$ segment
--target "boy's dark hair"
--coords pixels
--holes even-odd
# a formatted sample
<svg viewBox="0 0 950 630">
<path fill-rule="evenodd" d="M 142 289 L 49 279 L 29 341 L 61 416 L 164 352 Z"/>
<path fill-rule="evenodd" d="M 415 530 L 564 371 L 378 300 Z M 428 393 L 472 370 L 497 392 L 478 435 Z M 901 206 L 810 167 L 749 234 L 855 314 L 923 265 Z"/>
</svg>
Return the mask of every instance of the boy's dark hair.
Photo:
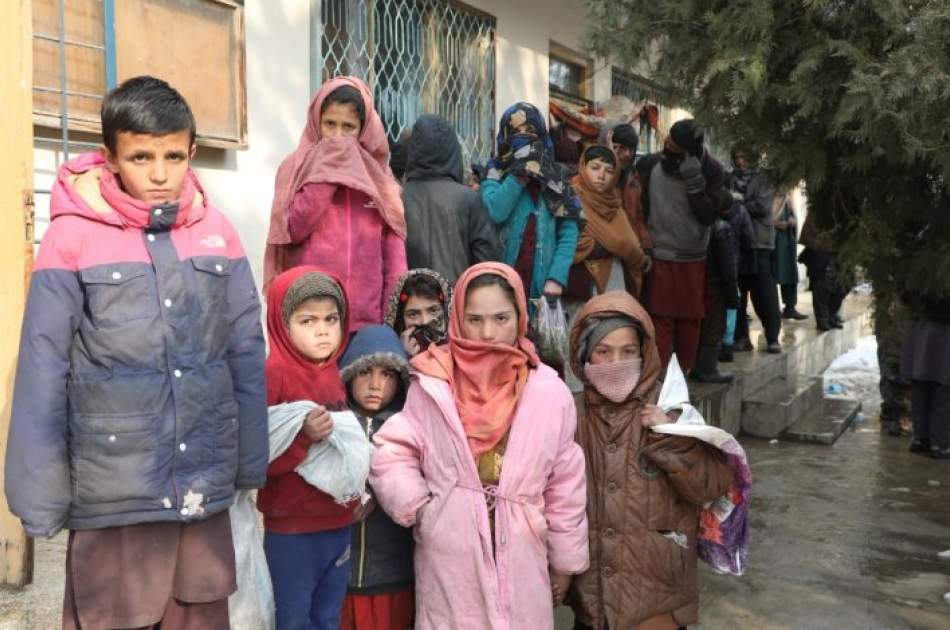
<svg viewBox="0 0 950 630">
<path fill-rule="evenodd" d="M 595 145 L 586 149 L 583 154 L 583 162 L 585 165 L 589 162 L 595 159 L 599 159 L 607 163 L 616 168 L 618 162 L 617 157 L 613 150 L 603 145 Z"/>
<path fill-rule="evenodd" d="M 354 108 L 359 118 L 361 129 L 365 126 L 366 108 L 362 97 L 359 91 L 353 86 L 345 85 L 334 90 L 328 94 L 321 105 L 321 115 L 330 104 L 349 104 Z"/>
<path fill-rule="evenodd" d="M 196 122 L 190 107 L 182 95 L 165 81 L 151 76 L 139 76 L 127 80 L 106 95 L 101 108 L 101 121 L 103 142 L 110 152 L 115 153 L 117 134 L 121 132 L 130 132 L 138 134 L 165 135 L 182 131 L 189 131 L 190 145 L 194 143 L 196 132 Z"/>
<path fill-rule="evenodd" d="M 613 128 L 612 138 L 613 142 L 620 144 L 634 151 L 637 150 L 639 143 L 639 136 L 635 128 L 631 124 L 623 123 Z"/>
<path fill-rule="evenodd" d="M 492 272 L 488 272 L 474 278 L 468 285 L 466 289 L 466 303 L 470 293 L 476 289 L 493 286 L 497 286 L 502 289 L 515 308 L 520 317 L 520 311 L 514 289 L 508 281 L 502 276 Z"/>
</svg>

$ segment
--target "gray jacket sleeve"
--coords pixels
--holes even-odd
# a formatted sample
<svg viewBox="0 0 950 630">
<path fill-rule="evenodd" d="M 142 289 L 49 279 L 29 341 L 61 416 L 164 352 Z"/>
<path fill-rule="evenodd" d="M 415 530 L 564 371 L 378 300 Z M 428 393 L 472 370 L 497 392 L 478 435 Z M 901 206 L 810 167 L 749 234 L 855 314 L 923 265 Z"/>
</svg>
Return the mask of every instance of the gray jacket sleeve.
<svg viewBox="0 0 950 630">
<path fill-rule="evenodd" d="M 81 319 L 83 299 L 77 272 L 62 268 L 41 268 L 33 273 L 22 329 L 5 463 L 5 493 L 10 510 L 21 519 L 28 536 L 49 537 L 58 532 L 67 520 L 71 499 L 68 441 L 68 414 L 67 381 L 70 366 L 69 351 Z M 53 238 L 46 238 L 42 247 L 55 250 Z"/>
<path fill-rule="evenodd" d="M 751 216 L 756 219 L 772 224 L 772 205 L 776 192 L 774 188 L 762 173 L 757 173 L 750 182 L 745 197 L 745 204 L 748 211 Z"/>
<path fill-rule="evenodd" d="M 265 483 L 268 460 L 268 436 L 265 376 L 265 345 L 261 321 L 261 309 L 257 291 L 249 265 L 245 257 L 234 262 L 230 279 L 228 304 L 230 327 L 228 347 L 228 357 L 235 396 L 239 411 L 239 462 L 236 488 L 243 489 L 262 487 Z"/>
</svg>

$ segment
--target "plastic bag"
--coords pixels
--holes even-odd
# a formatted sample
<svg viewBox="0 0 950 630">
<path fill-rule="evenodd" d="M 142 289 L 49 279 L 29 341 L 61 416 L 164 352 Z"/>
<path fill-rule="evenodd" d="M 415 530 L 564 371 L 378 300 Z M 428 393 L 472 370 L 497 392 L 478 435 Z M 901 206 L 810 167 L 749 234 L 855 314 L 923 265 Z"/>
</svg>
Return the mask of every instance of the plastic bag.
<svg viewBox="0 0 950 630">
<path fill-rule="evenodd" d="M 305 481 L 333 497 L 336 502 L 342 505 L 358 499 L 366 500 L 365 489 L 373 448 L 355 415 L 351 411 L 331 412 L 333 430 L 328 438 L 310 446 L 307 457 L 294 469 Z M 269 406 L 268 415 L 270 450 L 270 461 L 274 460 L 288 448 L 299 432 L 308 414 L 316 405 L 308 400 Z"/>
<path fill-rule="evenodd" d="M 568 343 L 568 328 L 565 314 L 560 299 L 552 299 L 543 297 L 537 301 L 537 311 L 535 328 L 539 356 L 545 364 L 562 366 L 567 363 Z"/>
<path fill-rule="evenodd" d="M 748 564 L 749 545 L 748 526 L 748 513 L 751 489 L 751 472 L 744 449 L 731 434 L 717 427 L 707 425 L 701 413 L 689 403 L 689 393 L 685 378 L 674 354 L 667 369 L 657 405 L 667 412 L 677 408 L 682 412 L 677 422 L 653 426 L 652 430 L 657 433 L 694 438 L 713 446 L 725 454 L 733 475 L 731 487 L 726 494 L 703 506 L 700 512 L 700 525 L 697 540 L 698 556 L 718 572 L 736 575 L 743 575 Z"/>
<path fill-rule="evenodd" d="M 263 533 L 258 520 L 258 516 L 252 491 L 248 490 L 239 490 L 229 512 L 235 556 L 236 572 L 238 590 L 228 600 L 230 627 L 234 630 L 272 630 L 276 627 L 275 616 L 275 606 L 270 573 L 263 547 Z"/>
</svg>

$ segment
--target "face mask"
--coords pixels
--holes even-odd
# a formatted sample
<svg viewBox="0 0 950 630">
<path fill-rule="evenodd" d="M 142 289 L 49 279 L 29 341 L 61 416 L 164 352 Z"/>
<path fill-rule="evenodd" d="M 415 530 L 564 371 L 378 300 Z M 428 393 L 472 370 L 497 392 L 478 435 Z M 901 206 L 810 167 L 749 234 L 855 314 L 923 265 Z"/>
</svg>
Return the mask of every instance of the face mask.
<svg viewBox="0 0 950 630">
<path fill-rule="evenodd" d="M 661 165 L 664 171 L 668 175 L 672 175 L 678 172 L 679 166 L 685 159 L 685 154 L 674 153 L 664 148 L 662 152 Z"/>
<path fill-rule="evenodd" d="M 584 375 L 599 393 L 612 402 L 617 403 L 625 402 L 639 382 L 642 368 L 642 357 L 628 360 L 603 364 L 596 364 L 586 363 L 584 367 Z"/>
</svg>

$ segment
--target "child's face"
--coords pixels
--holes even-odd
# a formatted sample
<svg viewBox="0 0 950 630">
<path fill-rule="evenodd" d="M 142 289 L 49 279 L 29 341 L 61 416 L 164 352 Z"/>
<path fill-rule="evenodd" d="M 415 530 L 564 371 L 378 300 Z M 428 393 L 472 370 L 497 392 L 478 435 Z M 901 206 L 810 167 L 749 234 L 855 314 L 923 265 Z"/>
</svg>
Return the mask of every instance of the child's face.
<svg viewBox="0 0 950 630">
<path fill-rule="evenodd" d="M 595 191 L 599 193 L 605 192 L 609 186 L 612 178 L 615 171 L 615 167 L 607 162 L 598 158 L 587 161 L 584 167 L 587 177 Z"/>
<path fill-rule="evenodd" d="M 439 300 L 421 296 L 412 295 L 408 298 L 403 311 L 403 316 L 404 328 L 408 329 L 412 327 L 428 324 L 441 318 L 443 314 L 443 309 L 442 304 Z"/>
<path fill-rule="evenodd" d="M 613 331 L 604 337 L 594 348 L 589 360 L 590 364 L 607 364 L 634 359 L 640 356 L 640 345 L 635 329 L 631 327 L 625 327 Z"/>
<path fill-rule="evenodd" d="M 395 396 L 397 388 L 399 376 L 397 372 L 384 366 L 375 365 L 359 372 L 354 378 L 351 385 L 352 396 L 357 405 L 363 410 L 370 413 L 379 411 L 387 407 Z"/>
<path fill-rule="evenodd" d="M 340 346 L 343 336 L 341 319 L 337 302 L 331 298 L 309 298 L 293 311 L 288 324 L 288 331 L 292 342 L 297 350 L 309 360 L 319 364 L 326 362 L 337 350 Z"/>
<path fill-rule="evenodd" d="M 328 103 L 324 109 L 320 117 L 321 133 L 322 138 L 347 137 L 357 137 L 361 130 L 359 115 L 354 106 L 348 103 Z"/>
<path fill-rule="evenodd" d="M 462 330 L 463 337 L 470 340 L 486 343 L 495 343 L 513 345 L 518 338 L 518 314 L 515 306 L 502 288 L 494 285 L 477 288 L 469 292 L 466 299 Z"/>
<path fill-rule="evenodd" d="M 193 144 L 188 129 L 164 135 L 141 134 L 125 131 L 116 133 L 115 153 L 104 146 L 102 150 L 111 171 L 117 175 L 124 189 L 130 196 L 151 206 L 177 201 L 196 148 Z"/>
</svg>

